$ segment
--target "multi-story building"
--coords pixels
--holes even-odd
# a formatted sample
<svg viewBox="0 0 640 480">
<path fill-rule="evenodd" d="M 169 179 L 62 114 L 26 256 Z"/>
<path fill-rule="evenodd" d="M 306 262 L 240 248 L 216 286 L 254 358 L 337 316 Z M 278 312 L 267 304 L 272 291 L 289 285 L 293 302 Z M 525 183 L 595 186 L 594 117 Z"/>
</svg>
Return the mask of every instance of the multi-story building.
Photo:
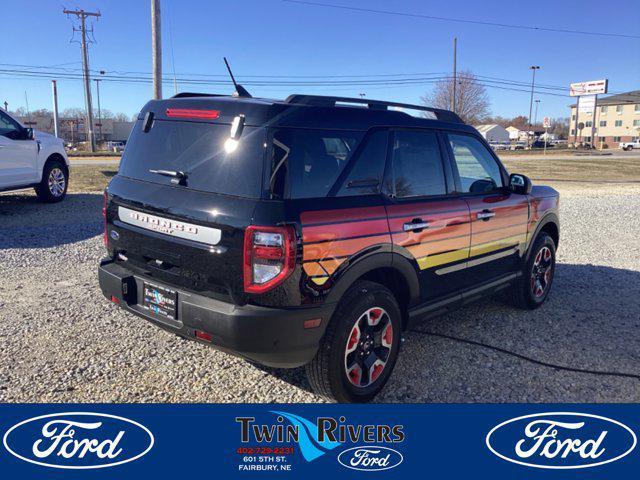
<svg viewBox="0 0 640 480">
<path fill-rule="evenodd" d="M 576 113 L 576 104 L 571 105 L 571 116 L 569 142 L 592 144 L 592 131 L 595 131 L 595 147 L 616 148 L 620 142 L 636 141 L 640 136 L 640 89 L 635 91 L 598 98 L 595 110 L 595 117 L 593 111 Z M 584 128 L 579 128 L 580 123 L 584 123 Z"/>
</svg>

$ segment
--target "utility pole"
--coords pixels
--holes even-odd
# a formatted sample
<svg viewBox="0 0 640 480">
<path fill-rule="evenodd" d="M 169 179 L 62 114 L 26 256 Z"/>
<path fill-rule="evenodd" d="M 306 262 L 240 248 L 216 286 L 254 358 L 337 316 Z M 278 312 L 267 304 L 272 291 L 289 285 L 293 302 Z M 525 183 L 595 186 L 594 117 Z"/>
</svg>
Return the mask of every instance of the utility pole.
<svg viewBox="0 0 640 480">
<path fill-rule="evenodd" d="M 52 85 L 53 107 L 53 113 L 54 133 L 55 137 L 59 137 L 58 122 L 59 122 L 58 117 L 58 107 L 57 88 L 57 84 L 56 80 L 52 80 Z"/>
<path fill-rule="evenodd" d="M 452 77 L 453 81 L 453 87 L 451 103 L 451 111 L 456 112 L 456 92 L 457 86 L 456 88 L 457 80 L 457 37 L 454 37 L 453 48 L 453 73 Z"/>
<path fill-rule="evenodd" d="M 536 70 L 540 69 L 540 66 L 534 66 L 536 65 L 529 67 L 532 71 L 532 83 L 531 88 L 530 105 L 528 121 L 530 128 L 532 125 L 531 118 L 532 114 L 533 104 L 533 100 L 535 81 L 535 76 Z M 528 132 L 527 133 L 527 146 L 530 147 L 530 136 Z"/>
<path fill-rule="evenodd" d="M 535 102 L 536 106 L 535 107 L 534 121 L 534 125 L 538 124 L 537 123 L 538 107 L 539 107 L 540 99 L 536 99 Z"/>
<path fill-rule="evenodd" d="M 101 110 L 100 101 L 99 82 L 102 80 L 97 78 L 93 80 L 96 82 L 97 103 L 98 105 L 98 123 L 97 125 L 99 129 L 98 139 L 99 141 L 103 141 L 102 130 L 102 125 Z"/>
<path fill-rule="evenodd" d="M 152 49 L 153 71 L 153 99 L 162 99 L 162 58 L 161 35 L 161 21 L 160 0 L 151 0 L 152 32 Z"/>
<path fill-rule="evenodd" d="M 92 104 L 90 84 L 89 61 L 88 59 L 86 17 L 94 17 L 98 18 L 102 15 L 98 12 L 89 12 L 82 10 L 70 10 L 64 9 L 63 12 L 68 15 L 74 15 L 80 20 L 81 44 L 83 67 L 83 75 L 85 90 L 86 116 L 86 124 L 87 140 L 90 146 L 91 152 L 95 152 L 95 139 L 93 133 L 93 121 Z"/>
</svg>

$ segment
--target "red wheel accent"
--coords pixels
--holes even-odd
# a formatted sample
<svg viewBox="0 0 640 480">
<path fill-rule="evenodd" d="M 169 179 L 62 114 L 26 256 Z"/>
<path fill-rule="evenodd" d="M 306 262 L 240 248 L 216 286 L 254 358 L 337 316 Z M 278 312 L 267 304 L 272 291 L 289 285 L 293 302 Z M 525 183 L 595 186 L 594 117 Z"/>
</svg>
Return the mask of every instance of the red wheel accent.
<svg viewBox="0 0 640 480">
<path fill-rule="evenodd" d="M 359 337 L 359 331 L 357 327 L 354 327 L 352 330 L 347 346 L 347 350 L 350 350 L 355 346 L 358 341 Z"/>
<path fill-rule="evenodd" d="M 371 382 L 375 381 L 377 379 L 384 369 L 384 364 L 378 363 L 373 366 L 373 369 L 371 375 Z"/>
<path fill-rule="evenodd" d="M 393 328 L 391 323 L 389 321 L 389 323 L 385 329 L 383 335 L 384 342 L 388 345 L 392 345 L 393 335 Z"/>
</svg>

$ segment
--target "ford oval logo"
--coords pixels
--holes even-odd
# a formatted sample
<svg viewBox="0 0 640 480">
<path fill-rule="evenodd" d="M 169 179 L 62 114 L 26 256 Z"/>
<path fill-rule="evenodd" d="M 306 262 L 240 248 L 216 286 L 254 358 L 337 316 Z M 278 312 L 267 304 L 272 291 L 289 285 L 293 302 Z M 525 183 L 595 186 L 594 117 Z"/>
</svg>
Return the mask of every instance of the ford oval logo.
<svg viewBox="0 0 640 480">
<path fill-rule="evenodd" d="M 83 412 L 49 414 L 28 419 L 13 426 L 4 434 L 3 443 L 8 452 L 21 460 L 46 467 L 69 469 L 94 469 L 115 466 L 136 460 L 150 451 L 154 443 L 154 437 L 149 429 L 137 422 L 126 418 L 107 414 Z"/>
<path fill-rule="evenodd" d="M 551 412 L 522 416 L 508 420 L 494 427 L 486 436 L 486 444 L 490 451 L 504 460 L 529 467 L 552 469 L 575 469 L 600 466 L 621 459 L 633 451 L 637 443 L 637 437 L 629 427 L 616 420 L 592 414 L 565 412 Z"/>
<path fill-rule="evenodd" d="M 403 455 L 397 451 L 390 448 L 378 446 L 359 446 L 342 451 L 337 457 L 340 464 L 347 468 L 363 471 L 374 471 L 387 470 L 395 467 L 401 464 L 403 460 Z"/>
<path fill-rule="evenodd" d="M 110 233 L 110 237 L 114 240 L 116 241 L 119 240 L 119 236 L 120 237 L 118 232 L 114 230 L 111 230 Z"/>
</svg>

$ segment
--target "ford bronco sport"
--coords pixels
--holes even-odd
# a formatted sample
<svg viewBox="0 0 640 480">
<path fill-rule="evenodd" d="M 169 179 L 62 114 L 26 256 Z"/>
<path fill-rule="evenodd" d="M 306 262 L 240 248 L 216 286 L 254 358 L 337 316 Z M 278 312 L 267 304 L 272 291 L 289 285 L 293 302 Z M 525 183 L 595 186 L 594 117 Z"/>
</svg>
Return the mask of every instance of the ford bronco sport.
<svg viewBox="0 0 640 480">
<path fill-rule="evenodd" d="M 416 322 L 503 289 L 518 307 L 533 309 L 545 302 L 552 284 L 559 236 L 558 193 L 549 187 L 533 186 L 525 175 L 509 174 L 478 132 L 447 110 L 363 99 L 293 95 L 282 101 L 252 98 L 183 93 L 169 99 L 150 101 L 141 111 L 123 155 L 119 171 L 105 191 L 104 240 L 109 255 L 99 265 L 99 283 L 109 300 L 165 329 L 270 367 L 306 367 L 310 384 L 319 394 L 342 401 L 359 402 L 371 400 L 388 381 L 398 357 L 402 332 Z"/>
</svg>

